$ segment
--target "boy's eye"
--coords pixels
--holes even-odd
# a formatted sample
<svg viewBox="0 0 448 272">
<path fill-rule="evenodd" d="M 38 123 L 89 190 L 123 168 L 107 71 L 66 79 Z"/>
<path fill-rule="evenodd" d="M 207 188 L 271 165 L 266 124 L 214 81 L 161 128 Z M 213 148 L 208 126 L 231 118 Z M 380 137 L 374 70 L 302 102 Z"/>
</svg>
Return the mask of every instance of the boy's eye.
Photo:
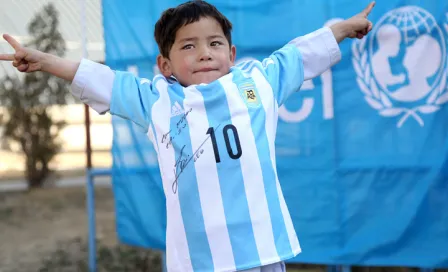
<svg viewBox="0 0 448 272">
<path fill-rule="evenodd" d="M 188 44 L 182 47 L 183 50 L 188 50 L 193 48 L 193 45 L 192 44 Z"/>
<path fill-rule="evenodd" d="M 218 41 L 213 41 L 211 44 L 211 46 L 217 46 L 222 45 L 222 42 Z"/>
</svg>

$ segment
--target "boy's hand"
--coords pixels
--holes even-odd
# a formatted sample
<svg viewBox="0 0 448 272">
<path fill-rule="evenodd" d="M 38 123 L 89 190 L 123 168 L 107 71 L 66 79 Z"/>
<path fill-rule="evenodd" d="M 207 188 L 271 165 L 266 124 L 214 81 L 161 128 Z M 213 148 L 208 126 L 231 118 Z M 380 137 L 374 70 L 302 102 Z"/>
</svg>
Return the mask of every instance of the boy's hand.
<svg viewBox="0 0 448 272">
<path fill-rule="evenodd" d="M 8 34 L 4 34 L 3 37 L 12 47 L 15 50 L 15 54 L 0 54 L 0 61 L 12 61 L 13 66 L 17 68 L 21 72 L 33 72 L 43 70 L 43 60 L 45 56 L 45 53 L 32 49 L 24 47 L 16 40 Z"/>
<path fill-rule="evenodd" d="M 356 15 L 346 20 L 336 24 L 330 27 L 338 43 L 348 37 L 351 38 L 356 38 L 361 39 L 369 33 L 372 29 L 373 25 L 367 18 L 374 6 L 376 2 L 371 2 L 363 11 Z"/>
<path fill-rule="evenodd" d="M 42 52 L 37 50 L 24 47 L 10 35 L 4 34 L 3 37 L 12 47 L 16 52 L 13 54 L 0 54 L 0 61 L 12 61 L 13 66 L 17 68 L 18 71 L 23 72 L 30 72 L 41 71 L 49 73 L 55 76 L 69 81 L 73 80 L 80 63 L 61 58 L 57 56 Z"/>
</svg>

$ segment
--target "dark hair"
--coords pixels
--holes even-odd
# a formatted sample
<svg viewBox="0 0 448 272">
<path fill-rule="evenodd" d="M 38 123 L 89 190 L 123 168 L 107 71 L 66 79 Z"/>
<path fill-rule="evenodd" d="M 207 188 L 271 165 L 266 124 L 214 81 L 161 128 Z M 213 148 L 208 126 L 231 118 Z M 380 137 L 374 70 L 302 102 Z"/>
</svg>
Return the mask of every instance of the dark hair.
<svg viewBox="0 0 448 272">
<path fill-rule="evenodd" d="M 230 45 L 232 44 L 231 37 L 232 24 L 223 14 L 216 9 L 216 7 L 202 0 L 193 0 L 182 4 L 174 8 L 170 8 L 164 11 L 160 18 L 157 22 L 155 26 L 154 36 L 159 48 L 159 50 L 163 57 L 169 58 L 169 53 L 175 41 L 177 31 L 183 26 L 196 22 L 205 17 L 210 17 L 216 20 L 222 28 L 224 34 Z"/>
</svg>

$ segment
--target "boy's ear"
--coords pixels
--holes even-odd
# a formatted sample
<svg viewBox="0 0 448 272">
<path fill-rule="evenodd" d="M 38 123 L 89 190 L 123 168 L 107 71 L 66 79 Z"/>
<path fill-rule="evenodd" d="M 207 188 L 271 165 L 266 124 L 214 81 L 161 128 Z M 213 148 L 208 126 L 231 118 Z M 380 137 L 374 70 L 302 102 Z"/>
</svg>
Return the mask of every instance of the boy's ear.
<svg viewBox="0 0 448 272">
<path fill-rule="evenodd" d="M 159 70 L 163 76 L 167 77 L 167 78 L 171 76 L 172 75 L 171 64 L 169 60 L 169 59 L 166 58 L 159 54 L 157 57 L 157 63 Z"/>
<path fill-rule="evenodd" d="M 230 49 L 230 60 L 232 64 L 233 65 L 234 65 L 236 57 L 236 48 L 233 44 Z"/>
</svg>

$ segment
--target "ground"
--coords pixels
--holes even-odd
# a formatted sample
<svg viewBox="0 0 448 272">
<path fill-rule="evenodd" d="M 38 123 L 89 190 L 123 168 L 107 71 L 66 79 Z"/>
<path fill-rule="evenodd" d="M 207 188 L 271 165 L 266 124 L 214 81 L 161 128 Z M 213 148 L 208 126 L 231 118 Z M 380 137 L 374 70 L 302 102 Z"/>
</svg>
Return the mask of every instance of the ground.
<svg viewBox="0 0 448 272">
<path fill-rule="evenodd" d="M 85 190 L 82 186 L 73 188 L 49 188 L 17 193 L 0 193 L 0 272 L 15 272 L 52 271 L 56 272 L 73 271 L 87 271 L 87 216 L 85 206 Z M 113 196 L 110 187 L 96 188 L 96 207 L 98 250 L 98 271 L 125 271 L 148 272 L 161 272 L 160 252 L 128 247 L 118 244 L 115 231 L 115 220 Z M 317 272 L 325 271 L 323 267 L 311 266 L 288 266 L 287 272 Z M 403 268 L 356 268 L 351 271 L 386 272 L 417 271 L 416 269 L 410 270 Z"/>
<path fill-rule="evenodd" d="M 88 233 L 85 203 L 85 189 L 81 187 L 73 188 L 51 188 L 39 189 L 28 192 L 12 193 L 0 193 L 0 272 L 65 271 L 87 271 L 87 257 L 86 242 Z M 96 203 L 97 237 L 99 241 L 98 257 L 99 271 L 151 271 L 157 272 L 161 271 L 159 253 L 145 250 L 119 246 L 115 231 L 115 220 L 113 196 L 110 187 L 96 188 Z M 294 269 L 287 269 L 292 272 L 299 271 Z"/>
<path fill-rule="evenodd" d="M 88 233 L 87 228 L 87 217 L 85 207 L 85 193 L 84 188 L 47 188 L 29 192 L 13 193 L 0 193 L 0 272 L 18 271 L 83 271 L 87 261 L 86 242 Z M 112 254 L 129 253 L 141 254 L 128 249 L 117 248 L 117 239 L 115 233 L 114 204 L 110 188 L 96 188 L 96 195 L 97 237 L 100 243 L 99 251 L 101 258 L 110 258 Z M 57 267 L 61 262 L 66 266 L 65 270 Z M 141 271 L 152 271 L 150 270 L 137 270 Z M 120 256 L 121 260 L 126 257 Z M 104 271 L 110 270 L 100 269 Z"/>
</svg>

